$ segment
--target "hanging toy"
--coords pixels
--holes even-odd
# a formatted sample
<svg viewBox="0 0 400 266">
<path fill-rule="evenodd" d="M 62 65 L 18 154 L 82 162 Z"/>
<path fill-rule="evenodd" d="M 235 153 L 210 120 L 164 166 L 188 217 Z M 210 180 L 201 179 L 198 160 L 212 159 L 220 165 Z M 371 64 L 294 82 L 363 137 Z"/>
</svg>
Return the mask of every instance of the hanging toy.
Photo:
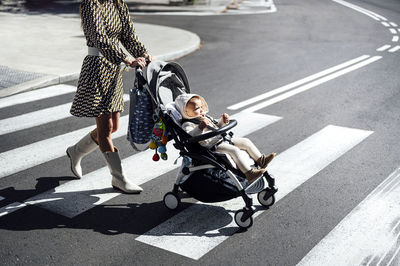
<svg viewBox="0 0 400 266">
<path fill-rule="evenodd" d="M 167 149 L 166 150 L 166 145 L 168 141 L 168 137 L 166 135 L 166 128 L 164 123 L 161 118 L 156 124 L 155 122 L 153 129 L 151 139 L 149 146 L 150 149 L 154 149 L 155 150 L 155 154 L 153 156 L 153 161 L 159 161 L 160 157 L 157 152 L 161 154 L 161 159 L 165 160 L 169 159 L 166 153 Z"/>
</svg>

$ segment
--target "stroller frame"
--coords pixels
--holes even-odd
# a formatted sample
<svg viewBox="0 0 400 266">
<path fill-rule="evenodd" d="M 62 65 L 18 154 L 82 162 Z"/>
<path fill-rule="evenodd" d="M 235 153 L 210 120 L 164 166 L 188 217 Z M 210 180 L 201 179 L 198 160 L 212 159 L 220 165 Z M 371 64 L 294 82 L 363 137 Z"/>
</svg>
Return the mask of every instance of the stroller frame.
<svg viewBox="0 0 400 266">
<path fill-rule="evenodd" d="M 146 70 L 136 69 L 135 73 L 137 78 L 147 83 L 146 89 L 150 95 L 153 103 L 153 118 L 156 122 L 160 117 L 167 128 L 168 140 L 174 140 L 174 147 L 180 151 L 180 156 L 191 159 L 191 163 L 187 164 L 183 163 L 179 169 L 172 190 L 164 195 L 163 201 L 165 206 L 171 210 L 178 210 L 181 201 L 180 192 L 186 191 L 181 187 L 187 183 L 183 179 L 196 172 L 211 169 L 224 172 L 231 182 L 229 184 L 228 193 L 222 196 L 218 195 L 211 200 L 205 202 L 217 202 L 232 199 L 240 196 L 244 201 L 245 205 L 242 209 L 235 211 L 234 220 L 238 226 L 245 229 L 251 227 L 253 223 L 252 215 L 256 212 L 253 203 L 253 198 L 249 195 L 258 193 L 257 198 L 261 205 L 268 208 L 275 203 L 275 194 L 278 190 L 275 186 L 275 180 L 267 171 L 255 181 L 249 185 L 243 186 L 239 179 L 246 183 L 244 174 L 233 166 L 226 155 L 214 153 L 208 149 L 200 145 L 199 141 L 214 137 L 220 135 L 225 139 L 234 134 L 228 131 L 237 125 L 237 121 L 232 119 L 227 125 L 214 131 L 193 137 L 182 128 L 179 122 L 172 116 L 171 111 L 166 108 L 160 93 L 160 88 L 166 84 L 169 84 L 167 89 L 172 93 L 173 101 L 178 94 L 186 93 L 190 93 L 190 87 L 185 73 L 179 64 L 172 62 L 153 61 L 149 64 Z M 219 193 L 220 186 L 217 193 Z"/>
<path fill-rule="evenodd" d="M 185 144 L 192 144 L 219 135 L 226 137 L 228 131 L 237 125 L 237 121 L 232 119 L 226 126 L 217 130 L 199 136 L 193 137 L 181 129 L 180 125 L 171 118 L 166 110 L 162 110 L 160 116 L 170 130 L 169 132 L 175 141 L 174 146 L 180 151 L 180 155 L 195 159 L 202 163 L 199 165 L 193 165 L 187 166 L 183 164 L 179 168 L 172 191 L 165 194 L 163 201 L 165 206 L 169 209 L 174 210 L 178 209 L 180 202 L 180 185 L 184 177 L 196 171 L 207 169 L 219 169 L 225 171 L 236 187 L 245 204 L 243 208 L 235 212 L 234 218 L 237 225 L 242 228 L 246 229 L 252 226 L 253 222 L 252 215 L 256 212 L 253 203 L 253 198 L 248 195 L 258 193 L 258 200 L 261 205 L 268 208 L 275 203 L 275 194 L 278 190 L 275 186 L 275 180 L 267 171 L 255 181 L 246 187 L 239 181 L 237 175 L 244 179 L 244 174 L 239 170 L 232 166 L 225 154 L 219 155 L 217 159 L 216 156 L 209 156 L 188 151 Z M 185 135 L 186 139 L 180 139 L 179 136 Z M 224 161 L 224 163 L 218 162 L 218 159 Z M 229 131 L 231 137 L 234 134 Z"/>
</svg>

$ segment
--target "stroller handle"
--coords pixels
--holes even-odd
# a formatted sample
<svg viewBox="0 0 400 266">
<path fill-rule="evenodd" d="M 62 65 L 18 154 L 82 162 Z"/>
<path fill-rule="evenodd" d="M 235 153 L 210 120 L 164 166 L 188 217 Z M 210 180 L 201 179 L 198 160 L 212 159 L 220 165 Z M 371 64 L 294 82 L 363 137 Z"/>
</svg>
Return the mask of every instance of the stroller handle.
<svg viewBox="0 0 400 266">
<path fill-rule="evenodd" d="M 237 120 L 231 119 L 227 125 L 217 130 L 197 136 L 189 138 L 186 142 L 189 143 L 197 142 L 205 140 L 222 134 L 226 132 L 231 129 L 237 125 Z"/>
</svg>

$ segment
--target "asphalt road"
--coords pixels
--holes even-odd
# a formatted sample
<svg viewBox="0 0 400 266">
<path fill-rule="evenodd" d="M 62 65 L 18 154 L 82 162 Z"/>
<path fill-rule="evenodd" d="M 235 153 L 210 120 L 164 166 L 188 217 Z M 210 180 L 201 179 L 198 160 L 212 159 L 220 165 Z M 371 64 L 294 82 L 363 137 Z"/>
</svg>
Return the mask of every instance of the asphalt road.
<svg viewBox="0 0 400 266">
<path fill-rule="evenodd" d="M 266 116 L 275 116 L 281 119 L 247 135 L 265 153 L 276 152 L 284 157 L 289 149 L 320 132 L 324 136 L 324 130 L 332 124 L 336 130 L 325 139 L 332 144 L 332 160 L 299 183 L 269 209 L 255 218 L 254 224 L 249 230 L 232 233 L 219 229 L 215 235 L 203 231 L 175 232 L 177 236 L 186 234 L 202 238 L 201 242 L 207 243 L 226 235 L 225 240 L 195 259 L 149 245 L 134 239 L 198 204 L 192 199 L 186 199 L 178 212 L 170 212 L 163 205 L 162 198 L 172 187 L 177 169 L 169 171 L 143 184 L 145 192 L 139 195 L 119 195 L 72 218 L 68 218 L 40 206 L 28 206 L 0 218 L 0 264 L 7 265 L 245 265 L 296 265 L 381 183 L 400 166 L 399 118 L 400 108 L 399 50 L 390 50 L 400 43 L 393 38 L 400 34 L 399 24 L 400 2 L 392 0 L 354 1 L 350 2 L 387 18 L 379 20 L 333 1 L 309 0 L 305 1 L 281 0 L 275 2 L 277 13 L 253 15 L 192 17 L 182 16 L 136 16 L 136 21 L 178 27 L 197 33 L 202 41 L 202 47 L 192 54 L 178 60 L 188 75 L 192 91 L 205 96 L 210 107 L 210 113 L 216 116 L 224 112 L 234 114 L 266 100 L 260 100 L 237 110 L 227 109 L 232 105 L 276 89 L 365 55 L 360 61 L 365 63 L 353 69 L 344 66 L 338 76 L 321 75 L 325 80 L 315 78 L 290 89 L 294 95 L 278 99 L 284 92 L 273 97 L 277 102 L 252 111 Z M 67 157 L 62 156 L 0 178 L 0 207 L 16 202 L 21 202 L 73 180 Z M 65 118 L 61 120 L 3 135 L 0 145 L 3 160 L 5 152 L 23 146 L 93 125 L 92 119 Z M 73 93 L 2 109 L 0 115 L 2 119 L 68 103 L 73 99 Z M 303 149 L 293 149 L 292 159 L 304 158 L 303 164 L 318 165 L 320 158 L 331 150 L 322 148 L 312 154 L 313 144 Z M 84 172 L 89 173 L 105 166 L 100 152 L 96 151 L 84 160 Z M 345 129 L 353 129 L 364 134 L 339 152 L 334 149 L 350 136 Z M 217 229 L 231 223 L 231 217 L 220 207 L 216 207 L 212 213 L 220 217 L 218 227 L 208 229 Z M 134 154 L 123 136 L 115 140 L 124 158 Z M 291 176 L 275 175 L 278 188 L 295 179 Z M 301 165 L 291 165 L 293 173 L 299 168 L 298 177 L 306 172 Z M 399 265 L 400 259 L 395 253 L 390 265 Z M 188 239 L 186 249 L 197 249 Z M 353 254 L 363 262 L 371 258 Z M 334 262 L 330 260 L 331 265 L 353 265 Z M 375 226 L 367 222 L 373 235 Z M 297 93 L 294 89 L 301 86 L 304 90 Z M 125 77 L 125 84 L 129 84 L 130 77 Z M 303 86 L 318 80 L 318 84 Z M 319 257 L 321 266 L 327 263 Z M 398 204 L 393 207 L 394 212 L 399 209 Z M 382 22 L 397 24 L 386 26 Z M 382 49 L 385 44 L 391 48 Z"/>
</svg>

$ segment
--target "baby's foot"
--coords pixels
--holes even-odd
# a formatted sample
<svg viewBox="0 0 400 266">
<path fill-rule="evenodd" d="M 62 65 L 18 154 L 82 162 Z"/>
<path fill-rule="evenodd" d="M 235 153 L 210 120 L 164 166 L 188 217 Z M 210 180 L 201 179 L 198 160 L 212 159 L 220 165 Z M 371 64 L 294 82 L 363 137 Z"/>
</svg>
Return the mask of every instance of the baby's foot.
<svg viewBox="0 0 400 266">
<path fill-rule="evenodd" d="M 246 172 L 245 175 L 246 179 L 248 180 L 249 184 L 253 183 L 256 179 L 260 177 L 265 171 L 264 169 L 260 169 L 252 168 L 252 169 Z"/>
<path fill-rule="evenodd" d="M 268 155 L 263 155 L 256 161 L 260 168 L 265 169 L 267 166 L 273 159 L 276 155 L 276 153 L 272 153 Z"/>
</svg>

